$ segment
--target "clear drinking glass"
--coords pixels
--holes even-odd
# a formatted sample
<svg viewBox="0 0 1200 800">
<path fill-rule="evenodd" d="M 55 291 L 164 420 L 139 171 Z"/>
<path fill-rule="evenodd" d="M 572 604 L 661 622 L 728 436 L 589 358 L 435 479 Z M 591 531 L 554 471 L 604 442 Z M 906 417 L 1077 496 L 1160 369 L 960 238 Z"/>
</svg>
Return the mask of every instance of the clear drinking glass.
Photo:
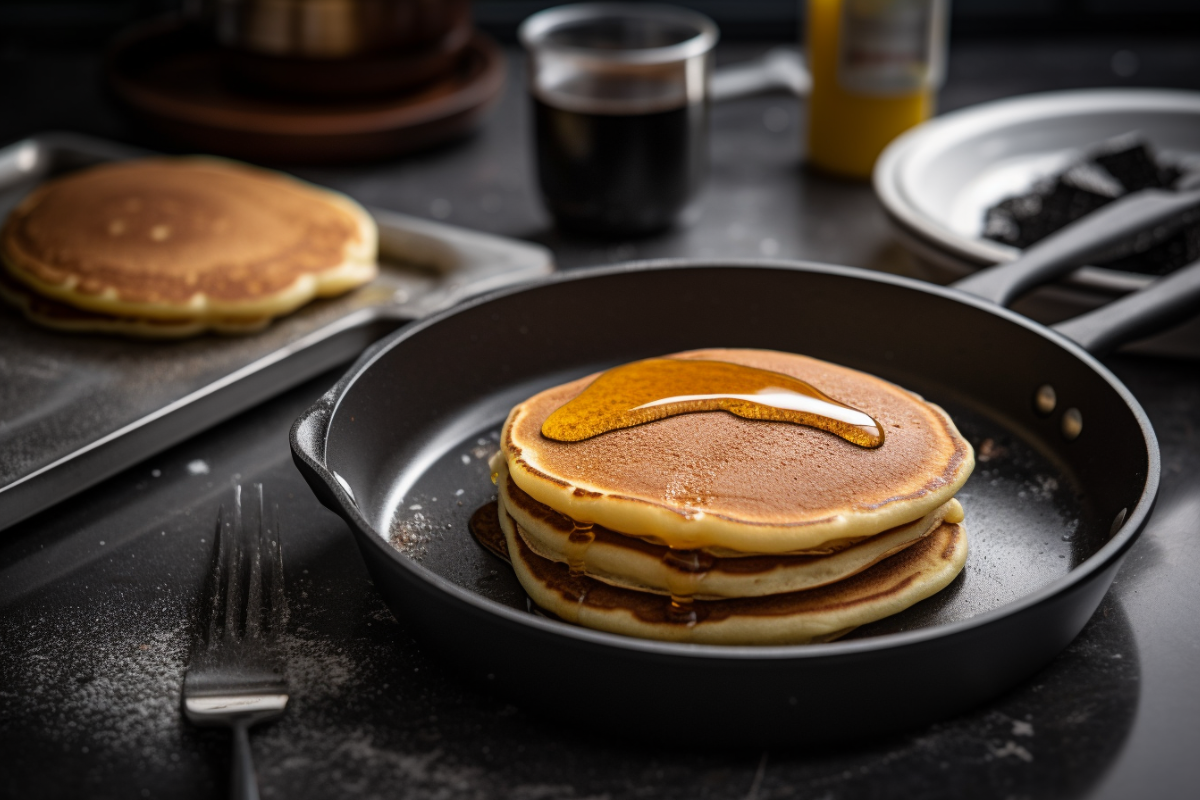
<svg viewBox="0 0 1200 800">
<path fill-rule="evenodd" d="M 636 3 L 589 3 L 552 8 L 530 16 L 521 26 L 520 37 L 529 54 L 530 89 L 534 105 L 536 165 L 543 201 L 562 227 L 588 233 L 620 235 L 645 233 L 668 227 L 680 218 L 702 183 L 707 169 L 708 90 L 712 49 L 719 35 L 715 23 L 704 15 L 673 6 Z"/>
</svg>

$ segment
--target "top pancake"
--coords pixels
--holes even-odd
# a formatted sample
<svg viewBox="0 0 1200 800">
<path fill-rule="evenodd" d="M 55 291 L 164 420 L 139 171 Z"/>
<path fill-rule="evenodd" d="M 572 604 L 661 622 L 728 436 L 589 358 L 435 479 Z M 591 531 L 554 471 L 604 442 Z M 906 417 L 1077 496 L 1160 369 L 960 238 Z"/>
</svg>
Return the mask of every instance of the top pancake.
<svg viewBox="0 0 1200 800">
<path fill-rule="evenodd" d="M 773 351 L 716 349 L 685 352 L 669 357 L 719 360 L 775 371 L 809 382 L 819 390 L 874 417 L 886 430 L 885 444 L 875 449 L 862 448 L 833 434 L 800 425 L 745 419 L 723 411 L 685 414 L 564 444 L 541 435 L 542 421 L 588 386 L 595 375 L 549 389 L 514 407 L 505 425 L 501 440 L 502 453 L 514 482 L 531 497 L 573 519 L 679 548 L 721 548 L 744 553 L 787 553 L 869 536 L 922 517 L 951 499 L 974 469 L 973 450 L 942 409 L 893 384 L 858 371 L 803 356 Z"/>
<path fill-rule="evenodd" d="M 166 319 L 261 318 L 286 313 L 316 297 L 341 293 L 374 277 L 377 237 L 374 221 L 360 206 L 343 196 L 272 172 L 210 157 L 142 159 L 93 167 L 44 184 L 28 196 L 10 215 L 0 236 L 0 251 L 12 276 L 48 297 L 104 314 Z"/>
</svg>

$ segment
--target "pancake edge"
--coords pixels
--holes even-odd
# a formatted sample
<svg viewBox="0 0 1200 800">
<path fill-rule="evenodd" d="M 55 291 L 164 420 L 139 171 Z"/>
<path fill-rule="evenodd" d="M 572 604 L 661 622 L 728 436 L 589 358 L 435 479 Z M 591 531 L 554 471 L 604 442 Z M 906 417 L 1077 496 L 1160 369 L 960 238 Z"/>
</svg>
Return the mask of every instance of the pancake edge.
<svg viewBox="0 0 1200 800">
<path fill-rule="evenodd" d="M 936 536 L 949 527 L 951 540 L 924 581 L 911 581 L 915 573 L 894 583 L 892 589 L 876 596 L 887 598 L 868 612 L 859 605 L 822 612 L 772 616 L 732 616 L 716 621 L 700 621 L 690 626 L 683 624 L 656 624 L 643 621 L 626 609 L 595 610 L 588 607 L 586 599 L 581 603 L 568 600 L 536 579 L 525 562 L 526 553 L 540 559 L 530 549 L 521 550 L 515 523 L 507 514 L 500 514 L 500 524 L 505 535 L 513 568 L 518 581 L 535 604 L 565 621 L 596 630 L 637 638 L 684 643 L 742 646 L 766 646 L 828 642 L 862 625 L 894 615 L 941 591 L 961 573 L 968 553 L 967 533 L 961 523 L 944 523 L 930 535 Z"/>
<path fill-rule="evenodd" d="M 718 568 L 711 569 L 698 583 L 694 598 L 699 599 L 715 599 L 760 596 L 787 593 L 825 586 L 855 575 L 910 546 L 931 533 L 949 517 L 962 518 L 961 507 L 953 498 L 924 517 L 862 540 L 849 547 L 830 554 L 773 554 L 781 561 L 776 567 L 749 574 L 724 573 Z M 623 556 L 605 551 L 616 549 L 597 541 L 587 549 L 583 558 L 584 573 L 589 577 L 620 588 L 665 595 L 670 595 L 669 582 L 662 579 L 671 568 L 650 554 L 634 553 Z M 525 544 L 541 558 L 567 564 L 567 558 L 558 545 L 558 534 L 548 534 L 539 529 L 540 521 L 531 521 L 510 495 L 508 470 L 501 466 L 497 483 L 500 508 L 512 518 Z M 800 570 L 789 566 L 785 560 L 789 558 L 823 562 L 823 569 Z M 735 561 L 737 557 L 715 556 L 716 561 Z"/>
<path fill-rule="evenodd" d="M 28 321 L 41 327 L 67 333 L 92 333 L 161 341 L 185 339 L 211 332 L 229 336 L 249 335 L 265 329 L 271 322 L 271 318 L 196 321 L 184 320 L 154 320 L 112 316 L 70 306 L 53 299 L 39 296 L 23 284 L 12 285 L 2 264 L 0 264 L 0 299 L 21 312 Z M 57 304 L 83 316 L 73 319 L 40 313 L 34 303 L 35 299 L 43 302 Z"/>
</svg>

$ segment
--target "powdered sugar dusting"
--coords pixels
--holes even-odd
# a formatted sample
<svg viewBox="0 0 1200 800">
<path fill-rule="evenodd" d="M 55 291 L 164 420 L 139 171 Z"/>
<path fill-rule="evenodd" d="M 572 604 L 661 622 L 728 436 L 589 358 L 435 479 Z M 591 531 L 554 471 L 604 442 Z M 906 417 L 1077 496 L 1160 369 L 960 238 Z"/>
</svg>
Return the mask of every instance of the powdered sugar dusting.
<svg viewBox="0 0 1200 800">
<path fill-rule="evenodd" d="M 399 550 L 415 560 L 420 561 L 427 552 L 427 546 L 435 534 L 433 524 L 423 512 L 419 510 L 410 516 L 398 519 L 394 521 L 390 538 L 390 542 Z M 415 505 L 410 508 L 420 509 L 421 505 Z"/>
<path fill-rule="evenodd" d="M 176 595 L 156 599 L 154 613 L 117 603 L 104 607 L 73 607 L 70 614 L 14 614 L 0 622 L 0 647 L 24 653 L 19 669 L 10 665 L 0 676 L 0 704 L 12 718 L 40 710 L 46 723 L 36 734 L 68 752 L 103 754 L 117 761 L 134 761 L 153 772 L 171 768 L 194 747 L 183 742 L 201 735 L 181 715 L 181 692 L 192 641 L 187 600 Z M 307 705 L 338 699 L 355 678 L 356 666 L 344 649 L 303 628 L 283 636 L 280 643 L 285 656 L 290 693 Z M 47 707 L 55 711 L 46 719 Z"/>
</svg>

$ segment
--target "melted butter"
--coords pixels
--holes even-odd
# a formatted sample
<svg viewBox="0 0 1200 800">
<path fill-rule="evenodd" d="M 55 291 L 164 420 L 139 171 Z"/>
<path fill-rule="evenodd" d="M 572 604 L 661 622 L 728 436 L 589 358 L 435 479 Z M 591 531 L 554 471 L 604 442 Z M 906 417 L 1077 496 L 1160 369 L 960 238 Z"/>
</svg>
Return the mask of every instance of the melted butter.
<svg viewBox="0 0 1200 800">
<path fill-rule="evenodd" d="M 550 415 L 542 425 L 541 434 L 552 440 L 567 442 L 581 441 L 608 432 L 682 414 L 723 410 L 747 419 L 792 423 L 824 430 L 865 448 L 876 448 L 884 443 L 884 429 L 869 415 L 833 399 L 806 382 L 779 373 L 721 361 L 656 358 L 628 364 L 605 371 L 580 394 Z"/>
</svg>

